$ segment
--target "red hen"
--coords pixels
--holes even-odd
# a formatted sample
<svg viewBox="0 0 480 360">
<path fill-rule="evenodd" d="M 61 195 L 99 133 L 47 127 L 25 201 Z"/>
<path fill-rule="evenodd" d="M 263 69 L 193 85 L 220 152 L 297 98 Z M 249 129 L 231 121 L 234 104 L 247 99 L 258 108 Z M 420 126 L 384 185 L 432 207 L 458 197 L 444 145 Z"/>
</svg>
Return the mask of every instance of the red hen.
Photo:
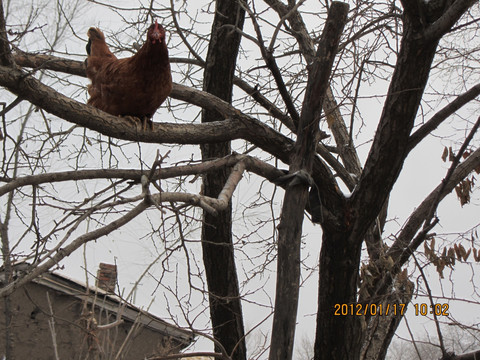
<svg viewBox="0 0 480 360">
<path fill-rule="evenodd" d="M 90 97 L 87 103 L 112 115 L 127 116 L 134 116 L 143 120 L 150 119 L 172 90 L 172 80 L 167 47 L 165 41 L 165 29 L 156 22 L 148 28 L 147 40 L 135 55 L 129 58 L 117 59 L 107 46 L 103 32 L 97 28 L 90 28 L 87 33 L 89 40 L 86 48 L 88 56 L 86 63 L 86 73 L 91 82 L 88 88 Z"/>
</svg>

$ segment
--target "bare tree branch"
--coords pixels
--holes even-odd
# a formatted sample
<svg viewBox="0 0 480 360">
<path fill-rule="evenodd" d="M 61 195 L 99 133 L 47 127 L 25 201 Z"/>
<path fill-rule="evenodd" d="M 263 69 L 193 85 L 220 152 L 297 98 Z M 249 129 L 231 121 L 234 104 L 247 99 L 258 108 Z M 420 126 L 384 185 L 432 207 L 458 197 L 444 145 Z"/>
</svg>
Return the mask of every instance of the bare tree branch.
<svg viewBox="0 0 480 360">
<path fill-rule="evenodd" d="M 227 103 L 214 96 L 198 90 L 177 84 L 173 86 L 172 97 L 209 109 L 215 110 L 227 117 L 233 117 L 220 122 L 197 124 L 174 124 L 153 122 L 151 130 L 146 131 L 138 120 L 132 124 L 131 118 L 117 117 L 105 113 L 90 106 L 82 104 L 64 96 L 30 76 L 18 70 L 0 67 L 0 84 L 23 98 L 55 115 L 77 124 L 120 139 L 156 143 L 187 143 L 198 144 L 218 142 L 242 138 L 251 142 L 276 156 L 284 162 L 289 163 L 293 141 L 259 121 L 240 112 Z M 316 158 L 313 175 L 322 194 L 323 198 L 327 200 L 326 205 L 338 198 L 339 191 L 333 176 L 320 159 Z M 45 103 L 46 98 L 51 100 Z"/>
<path fill-rule="evenodd" d="M 263 58 L 267 66 L 270 70 L 274 78 L 280 93 L 288 111 L 294 123 L 294 126 L 297 127 L 300 117 L 296 109 L 292 99 L 288 90 L 284 82 L 283 77 L 279 68 L 273 55 L 273 47 L 269 47 L 268 49 L 265 47 L 263 37 L 258 22 L 256 21 L 255 14 L 249 9 L 247 4 L 242 1 L 240 3 L 245 10 L 249 15 L 253 24 L 258 40 L 258 44 Z"/>
<path fill-rule="evenodd" d="M 385 202 L 398 176 L 407 153 L 408 141 L 426 84 L 428 80 L 432 62 L 436 52 L 437 42 L 424 42 L 417 39 L 418 33 L 406 23 L 400 51 L 398 55 L 397 62 L 383 110 L 371 149 L 365 164 L 364 169 L 358 185 L 352 197 L 352 206 L 357 214 L 352 238 L 361 239 Z M 376 209 L 371 211 L 360 211 L 367 201 Z M 416 57 L 417 61 L 405 61 Z"/>
<path fill-rule="evenodd" d="M 14 56 L 14 60 L 19 66 L 37 69 L 44 69 L 85 77 L 86 75 L 83 62 L 77 61 L 50 55 L 28 53 L 17 50 Z M 278 119 L 289 128 L 292 132 L 296 132 L 296 127 L 291 118 L 280 110 L 279 108 L 260 92 L 257 86 L 253 86 L 238 76 L 234 76 L 234 84 L 243 90 L 269 112 L 273 116 Z M 190 62 L 203 68 L 204 63 L 197 60 L 170 58 L 171 64 L 176 62 L 185 63 Z M 174 89 L 172 96 L 174 97 L 179 90 Z"/>
<path fill-rule="evenodd" d="M 0 64 L 4 66 L 13 66 L 14 62 L 12 57 L 11 50 L 7 35 L 5 18 L 4 14 L 3 1 L 0 4 Z"/>
<path fill-rule="evenodd" d="M 409 152 L 434 130 L 445 120 L 451 115 L 453 114 L 463 106 L 480 95 L 480 84 L 477 84 L 466 92 L 460 95 L 454 100 L 436 113 L 435 115 L 412 134 L 409 139 L 408 144 Z"/>
<path fill-rule="evenodd" d="M 447 182 L 443 182 L 436 187 L 422 202 L 411 215 L 393 244 L 386 253 L 386 257 L 391 257 L 395 263 L 395 268 L 393 274 L 399 271 L 408 259 L 413 251 L 421 244 L 420 240 L 424 239 L 428 232 L 423 237 L 414 237 L 431 214 L 431 209 L 436 207 L 458 184 L 461 181 L 476 168 L 480 165 L 480 149 L 477 149 L 464 161 L 455 168 Z M 383 290 L 392 279 L 392 273 L 389 273 L 378 287 L 373 297 L 375 298 L 377 294 L 381 293 L 381 287 Z"/>
<path fill-rule="evenodd" d="M 51 55 L 26 53 L 17 49 L 13 56 L 16 64 L 22 67 L 28 67 L 37 70 L 45 69 L 79 76 L 86 77 L 85 67 L 83 62 L 59 57 Z"/>
<path fill-rule="evenodd" d="M 297 277 L 310 269 L 311 242 L 320 241 L 317 322 L 314 360 L 383 359 L 402 316 L 334 316 L 334 307 L 403 302 L 411 298 L 410 274 L 401 269 L 440 222 L 435 208 L 458 185 L 473 186 L 472 170 L 480 169 L 480 154 L 473 140 L 465 160 L 458 153 L 444 180 L 411 214 L 389 248 L 383 230 L 389 205 L 389 199 L 409 152 L 439 126 L 450 127 L 449 138 L 476 139 L 469 120 L 460 128 L 445 121 L 455 112 L 464 119 L 472 115 L 465 105 L 480 95 L 480 85 L 475 85 L 478 65 L 474 36 L 480 8 L 470 0 L 401 0 L 404 12 L 395 1 L 377 2 L 357 1 L 349 12 L 341 42 L 334 35 L 320 41 L 336 41 L 338 46 L 325 57 L 337 56 L 330 79 L 315 77 L 317 71 L 326 76 L 329 66 L 318 67 L 316 48 L 327 13 L 339 4 L 319 1 L 305 9 L 303 0 L 242 1 L 255 26 L 242 29 L 243 16 L 238 0 L 207 0 L 202 8 L 192 12 L 188 1 L 150 2 L 144 7 L 121 8 L 93 1 L 112 10 L 125 22 L 107 36 L 117 51 L 135 52 L 123 42 L 155 17 L 167 30 L 173 75 L 180 83 L 175 84 L 168 105 L 157 111 L 152 127 L 146 130 L 136 118 L 111 116 L 59 93 L 83 97 L 85 71 L 82 56 L 84 39 L 76 35 L 78 16 L 70 15 L 67 0 L 41 7 L 33 3 L 26 20 L 18 23 L 19 11 L 8 2 L 3 2 L 9 23 L 0 18 L 0 84 L 7 98 L 2 115 L 0 194 L 2 202 L 0 225 L 6 288 L 0 289 L 5 302 L 5 320 L 15 318 L 8 293 L 55 265 L 78 248 L 129 223 L 142 220 L 139 236 L 151 238 L 158 252 L 135 286 L 152 274 L 176 306 L 167 310 L 175 320 L 177 309 L 190 328 L 208 323 L 207 299 L 219 306 L 210 313 L 209 338 L 215 344 L 215 353 L 196 355 L 245 360 L 251 334 L 263 332 L 261 343 L 250 356 L 258 359 L 270 351 L 270 358 L 291 358 L 297 300 L 304 283 Z M 241 303 L 257 295 L 256 279 L 277 265 L 277 299 L 267 293 L 265 302 L 252 304 L 267 309 L 268 317 L 256 321 L 248 335 L 243 331 Z M 192 144 L 192 155 L 164 168 L 159 154 L 149 167 L 154 146 L 169 147 L 176 157 L 178 144 Z M 234 202 L 239 209 L 233 217 L 229 206 L 245 171 L 253 175 L 246 194 L 256 193 L 251 200 Z M 305 209 L 321 227 L 321 239 L 301 238 Z M 478 227 L 465 217 L 471 227 L 454 240 L 459 245 L 472 238 L 472 254 L 477 247 Z M 21 259 L 33 262 L 26 277 L 12 278 L 13 261 Z M 215 243 L 199 260 L 197 228 L 201 225 L 212 230 L 208 236 L 202 236 L 202 250 Z M 263 179 L 286 189 L 280 223 L 277 227 L 279 191 Z M 427 107 L 435 114 L 415 129 L 421 111 Z M 52 8 L 58 16 L 58 24 L 35 25 L 50 17 Z M 380 119 L 371 118 L 369 106 L 384 106 Z M 360 160 L 357 151 L 370 147 L 366 163 Z M 438 234 L 435 239 L 452 240 L 457 234 Z M 441 109 L 434 109 L 440 99 L 453 99 Z M 212 288 L 204 270 L 211 261 Z M 235 272 L 244 270 L 245 283 L 239 284 Z M 254 46 L 240 46 L 241 38 L 253 40 Z M 390 83 L 388 94 L 374 85 Z M 230 154 L 231 141 L 243 154 Z M 57 35 L 65 23 L 67 41 Z M 122 357 L 126 341 L 113 354 Z M 214 20 L 211 32 L 205 28 L 206 20 Z M 417 258 L 422 268 L 431 259 Z M 273 329 L 264 329 L 275 314 Z M 7 356 L 16 349 L 6 343 Z M 450 93 L 470 88 L 454 98 Z M 417 282 L 419 294 L 427 287 Z M 342 181 L 351 192 L 344 195 Z M 199 178 L 206 184 L 197 191 Z M 257 209 L 262 212 L 258 219 L 252 215 Z M 193 304 L 198 293 L 201 305 Z M 461 213 L 470 215 L 471 205 Z M 423 91 L 431 83 L 433 91 Z M 356 139 L 363 141 L 357 150 Z"/>
<path fill-rule="evenodd" d="M 270 360 L 288 359 L 292 358 L 298 302 L 300 273 L 300 250 L 304 210 L 307 202 L 309 183 L 304 179 L 300 181 L 292 181 L 285 192 L 280 223 L 278 227 L 278 248 L 277 279 L 275 305 L 270 352 L 268 356 Z M 289 174 L 298 174 L 302 172 L 310 173 L 313 167 L 313 163 L 319 126 L 320 115 L 324 98 L 329 85 L 329 80 L 334 59 L 341 35 L 347 18 L 348 4 L 333 1 L 318 48 L 315 60 L 310 71 L 298 129 L 298 133 L 291 164 L 289 170 Z"/>
<path fill-rule="evenodd" d="M 465 12 L 477 2 L 477 0 L 455 0 L 450 6 L 443 14 L 443 15 L 426 29 L 423 35 L 425 41 L 436 41 L 446 34 L 464 14 Z"/>
<path fill-rule="evenodd" d="M 87 233 L 80 236 L 74 240 L 69 244 L 58 251 L 48 260 L 41 264 L 37 264 L 32 270 L 23 276 L 18 278 L 1 289 L 0 290 L 0 297 L 6 297 L 10 295 L 19 288 L 36 278 L 58 264 L 63 259 L 88 242 L 99 238 L 105 236 L 134 219 L 150 206 L 147 202 L 143 201 L 141 203 L 121 217 L 115 220 L 103 227 Z"/>
<path fill-rule="evenodd" d="M 330 128 L 334 136 L 340 151 L 339 152 L 347 171 L 359 177 L 361 171 L 361 167 L 359 159 L 352 141 L 348 141 L 349 137 L 348 131 L 331 88 L 329 88 L 323 104 L 323 108 Z M 301 52 L 309 65 L 314 60 L 315 52 L 313 40 L 309 35 L 305 24 L 301 16 L 296 7 L 291 9 L 280 1 L 276 0 L 265 0 L 265 2 L 271 6 L 278 13 L 282 20 L 287 19 L 291 26 L 291 30 L 293 35 L 296 39 Z M 345 176 L 341 176 L 352 191 L 355 184 Z"/>
<path fill-rule="evenodd" d="M 42 174 L 24 176 L 13 179 L 0 179 L 9 182 L 0 187 L 0 197 L 11 191 L 25 186 L 68 181 L 74 181 L 92 179 L 120 179 L 131 180 L 137 183 L 140 183 L 142 175 L 146 175 L 149 170 L 113 169 L 94 169 L 90 170 L 80 170 L 60 172 L 54 172 Z M 271 165 L 260 160 L 246 155 L 234 154 L 226 157 L 196 164 L 162 168 L 162 172 L 155 172 L 149 181 L 151 181 L 181 176 L 196 175 L 217 170 L 223 167 L 228 167 L 233 166 L 241 161 L 244 162 L 247 169 L 271 181 L 285 174 Z"/>
<path fill-rule="evenodd" d="M 404 15 L 406 18 L 406 20 L 410 22 L 415 29 L 420 30 L 423 24 L 422 25 L 422 20 L 421 1 L 419 0 L 401 0 L 401 3 L 404 9 Z"/>
</svg>

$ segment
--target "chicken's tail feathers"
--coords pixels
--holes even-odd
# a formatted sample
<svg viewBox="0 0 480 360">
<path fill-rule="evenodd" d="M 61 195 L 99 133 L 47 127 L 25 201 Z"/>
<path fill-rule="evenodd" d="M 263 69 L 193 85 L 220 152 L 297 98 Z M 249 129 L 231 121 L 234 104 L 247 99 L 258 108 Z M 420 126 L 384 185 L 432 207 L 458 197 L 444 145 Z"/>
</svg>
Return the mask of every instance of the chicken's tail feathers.
<svg viewBox="0 0 480 360">
<path fill-rule="evenodd" d="M 86 46 L 86 50 L 88 57 L 92 56 L 99 57 L 105 57 L 115 59 L 117 58 L 111 53 L 105 40 L 105 36 L 101 30 L 97 28 L 92 27 L 87 31 L 88 41 Z"/>
<path fill-rule="evenodd" d="M 98 28 L 91 27 L 87 32 L 87 35 L 90 40 L 92 40 L 96 39 L 105 41 L 105 37 L 102 31 Z"/>
<path fill-rule="evenodd" d="M 103 33 L 100 29 L 92 27 L 87 31 L 88 41 L 88 42 L 86 46 L 86 51 L 88 56 L 92 55 L 91 54 L 92 48 L 92 42 L 95 41 L 99 41 L 103 43 L 105 43 L 105 37 Z"/>
</svg>

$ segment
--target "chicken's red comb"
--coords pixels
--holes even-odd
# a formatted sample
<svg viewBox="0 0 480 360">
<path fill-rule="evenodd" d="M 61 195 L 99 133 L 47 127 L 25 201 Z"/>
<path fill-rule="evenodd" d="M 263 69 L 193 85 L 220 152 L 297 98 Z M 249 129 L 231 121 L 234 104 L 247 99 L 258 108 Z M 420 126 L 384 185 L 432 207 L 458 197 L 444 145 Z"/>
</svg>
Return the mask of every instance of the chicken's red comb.
<svg viewBox="0 0 480 360">
<path fill-rule="evenodd" d="M 156 18 L 155 23 L 154 31 L 159 31 L 158 24 L 158 22 Z"/>
</svg>

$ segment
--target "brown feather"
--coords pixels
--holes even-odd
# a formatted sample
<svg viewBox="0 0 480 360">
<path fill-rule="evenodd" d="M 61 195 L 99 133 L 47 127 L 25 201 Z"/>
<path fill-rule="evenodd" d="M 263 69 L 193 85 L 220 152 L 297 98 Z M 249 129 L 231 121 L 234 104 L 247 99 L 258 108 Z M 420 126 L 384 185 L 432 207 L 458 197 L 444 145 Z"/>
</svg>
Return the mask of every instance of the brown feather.
<svg viewBox="0 0 480 360">
<path fill-rule="evenodd" d="M 90 28 L 87 34 L 89 38 L 89 47 L 90 53 L 87 59 L 86 73 L 92 84 L 88 88 L 90 97 L 87 103 L 113 115 L 126 115 L 151 118 L 170 93 L 172 88 L 172 80 L 168 52 L 165 41 L 165 33 L 162 26 L 155 24 L 149 27 L 146 41 L 136 54 L 130 58 L 117 59 L 109 49 L 105 41 L 105 37 L 99 29 Z"/>
</svg>

